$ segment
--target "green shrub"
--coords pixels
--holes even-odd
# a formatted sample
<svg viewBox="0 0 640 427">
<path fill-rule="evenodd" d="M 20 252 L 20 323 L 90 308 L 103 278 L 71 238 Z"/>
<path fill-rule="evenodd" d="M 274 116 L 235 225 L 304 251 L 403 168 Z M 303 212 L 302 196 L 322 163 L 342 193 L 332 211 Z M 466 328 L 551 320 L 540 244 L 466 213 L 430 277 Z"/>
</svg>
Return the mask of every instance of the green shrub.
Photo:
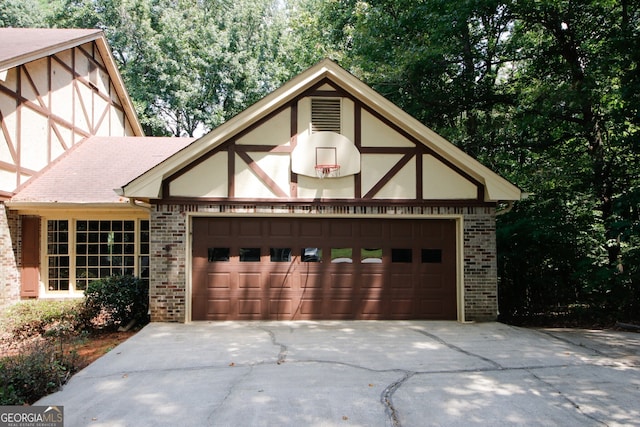
<svg viewBox="0 0 640 427">
<path fill-rule="evenodd" d="M 21 354 L 0 359 L 0 405 L 18 405 L 31 404 L 44 396 L 54 392 L 66 382 L 70 376 L 80 368 L 80 360 L 77 353 L 61 351 L 56 347 L 47 342 L 40 342 L 23 350 Z"/>
<path fill-rule="evenodd" d="M 86 298 L 85 302 L 88 314 L 95 324 L 107 328 L 125 325 L 134 320 L 139 326 L 148 323 L 148 284 L 138 278 L 131 276 L 110 276 L 90 283 L 85 292 Z"/>
<path fill-rule="evenodd" d="M 64 336 L 76 333 L 84 329 L 86 325 L 85 303 L 83 299 L 57 300 L 50 300 L 43 299 L 37 300 L 22 301 L 6 309 L 2 314 L 0 325 L 4 331 L 9 333 L 15 339 L 23 339 L 38 336 Z"/>
</svg>

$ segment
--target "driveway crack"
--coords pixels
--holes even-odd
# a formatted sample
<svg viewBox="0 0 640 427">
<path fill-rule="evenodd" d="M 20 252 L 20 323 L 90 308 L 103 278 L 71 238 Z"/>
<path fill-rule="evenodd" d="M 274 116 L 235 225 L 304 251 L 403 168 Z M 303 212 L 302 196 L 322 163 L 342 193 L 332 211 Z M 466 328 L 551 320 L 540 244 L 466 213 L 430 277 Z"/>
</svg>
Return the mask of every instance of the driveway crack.
<svg viewBox="0 0 640 427">
<path fill-rule="evenodd" d="M 387 416 L 391 426 L 396 427 L 401 427 L 399 412 L 394 406 L 393 401 L 393 394 L 409 379 L 417 373 L 408 371 L 402 377 L 385 388 L 382 393 L 380 400 L 385 408 L 385 413 Z"/>
<path fill-rule="evenodd" d="M 437 336 L 420 329 L 411 328 L 412 330 L 425 336 L 426 336 L 451 349 L 471 357 L 477 358 L 491 365 L 498 370 L 502 370 L 505 368 L 495 361 L 483 356 L 474 353 L 452 344 Z"/>
<path fill-rule="evenodd" d="M 277 341 L 276 334 L 268 328 L 262 327 L 258 328 L 269 334 L 271 341 L 274 346 L 279 346 L 280 349 L 278 354 L 277 363 L 279 365 L 285 362 L 288 352 L 287 346 Z"/>
<path fill-rule="evenodd" d="M 207 418 L 207 425 L 212 426 L 216 424 L 211 420 L 216 413 L 220 410 L 225 403 L 233 393 L 237 386 L 247 378 L 253 371 L 254 365 L 249 365 L 247 371 L 239 377 L 229 387 L 228 391 L 222 399 L 212 410 Z"/>
<path fill-rule="evenodd" d="M 537 375 L 530 369 L 526 369 L 529 374 L 538 381 L 545 385 L 554 391 L 561 398 L 578 411 L 582 415 L 594 421 L 600 425 L 607 426 L 609 425 L 596 417 L 584 412 L 577 403 L 570 398 L 561 391 L 551 383 L 543 379 Z"/>
</svg>

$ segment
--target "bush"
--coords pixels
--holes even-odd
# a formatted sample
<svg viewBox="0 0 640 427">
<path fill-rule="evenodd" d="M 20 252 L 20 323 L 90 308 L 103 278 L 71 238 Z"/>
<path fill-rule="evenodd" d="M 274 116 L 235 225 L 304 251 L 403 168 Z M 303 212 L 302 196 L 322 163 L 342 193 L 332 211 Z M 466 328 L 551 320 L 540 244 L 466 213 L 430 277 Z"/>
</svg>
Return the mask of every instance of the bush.
<svg viewBox="0 0 640 427">
<path fill-rule="evenodd" d="M 18 405 L 31 404 L 46 395 L 54 392 L 66 382 L 70 376 L 80 368 L 80 360 L 77 353 L 60 351 L 46 342 L 42 342 L 33 345 L 21 354 L 0 359 L 0 405 Z"/>
<path fill-rule="evenodd" d="M 85 303 L 88 314 L 95 324 L 107 328 L 115 328 L 133 321 L 139 325 L 145 325 L 148 321 L 148 285 L 141 279 L 131 276 L 110 276 L 89 284 L 85 292 L 86 299 Z"/>
<path fill-rule="evenodd" d="M 82 331 L 86 325 L 86 311 L 83 299 L 61 300 L 35 300 L 23 301 L 7 308 L 3 313 L 0 322 L 2 329 L 15 339 L 24 339 L 39 336 L 58 336 L 69 335 Z"/>
</svg>

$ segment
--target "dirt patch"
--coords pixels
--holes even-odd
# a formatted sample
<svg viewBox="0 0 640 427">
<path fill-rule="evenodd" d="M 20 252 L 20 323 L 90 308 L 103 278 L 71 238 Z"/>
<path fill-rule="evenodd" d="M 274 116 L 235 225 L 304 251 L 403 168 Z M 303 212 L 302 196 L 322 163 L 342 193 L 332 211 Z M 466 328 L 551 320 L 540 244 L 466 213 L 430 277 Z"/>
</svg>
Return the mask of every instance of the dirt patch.
<svg viewBox="0 0 640 427">
<path fill-rule="evenodd" d="M 70 338 L 62 343 L 62 347 L 65 351 L 72 351 L 76 352 L 80 359 L 78 369 L 82 369 L 105 354 L 109 351 L 135 334 L 138 331 L 129 331 L 125 332 L 116 332 L 94 333 Z M 40 336 L 17 340 L 6 335 L 0 338 L 0 358 L 8 356 L 15 356 L 33 347 L 39 343 L 54 346 L 59 346 L 61 342 L 54 339 L 45 339 Z"/>
<path fill-rule="evenodd" d="M 132 336 L 135 335 L 136 331 L 128 331 L 126 332 L 118 332 L 94 334 L 90 336 L 86 339 L 72 347 L 75 350 L 82 360 L 80 368 L 84 368 Z"/>
</svg>

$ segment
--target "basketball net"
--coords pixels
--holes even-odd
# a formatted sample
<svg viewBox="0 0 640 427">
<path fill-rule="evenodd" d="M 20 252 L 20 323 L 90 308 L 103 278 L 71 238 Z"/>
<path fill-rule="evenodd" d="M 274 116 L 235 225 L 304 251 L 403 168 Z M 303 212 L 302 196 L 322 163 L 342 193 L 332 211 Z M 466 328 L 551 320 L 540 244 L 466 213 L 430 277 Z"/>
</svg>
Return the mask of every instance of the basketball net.
<svg viewBox="0 0 640 427">
<path fill-rule="evenodd" d="M 318 178 L 323 179 L 326 177 L 334 177 L 338 176 L 339 172 L 340 166 L 336 164 L 321 164 L 315 166 L 316 174 Z"/>
</svg>

